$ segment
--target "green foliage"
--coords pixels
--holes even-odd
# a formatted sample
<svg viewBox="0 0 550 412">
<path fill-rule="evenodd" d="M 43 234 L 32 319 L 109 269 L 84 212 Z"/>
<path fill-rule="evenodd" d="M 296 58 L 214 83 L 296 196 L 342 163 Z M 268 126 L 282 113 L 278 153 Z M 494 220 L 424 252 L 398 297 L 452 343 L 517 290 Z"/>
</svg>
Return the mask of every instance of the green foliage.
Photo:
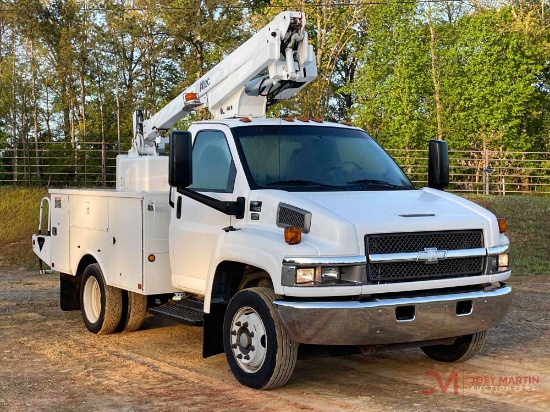
<svg viewBox="0 0 550 412">
<path fill-rule="evenodd" d="M 449 66 L 449 75 L 445 77 L 446 117 L 450 138 L 458 145 L 480 149 L 485 145 L 489 148 L 515 151 L 532 150 L 536 136 L 527 134 L 526 130 L 531 127 L 532 116 L 540 110 L 536 87 L 536 75 L 541 72 L 545 62 L 536 43 L 525 33 L 515 31 L 513 27 L 513 17 L 511 7 L 495 11 L 489 10 L 463 17 L 459 20 L 454 31 L 454 41 L 445 46 L 450 50 L 452 46 L 453 64 Z"/>
<path fill-rule="evenodd" d="M 430 100 L 429 56 L 425 28 L 421 23 L 414 4 L 391 4 L 374 8 L 367 16 L 369 22 L 364 46 L 361 53 L 361 66 L 357 80 L 354 85 L 355 92 L 357 96 L 357 103 L 352 111 L 354 120 L 358 125 L 368 130 L 386 147 L 413 148 L 421 146 L 434 133 L 431 119 Z"/>
<path fill-rule="evenodd" d="M 546 130 L 542 118 L 547 120 L 550 97 L 547 78 L 543 74 L 548 64 L 548 27 L 542 29 L 543 22 L 530 15 L 520 17 L 512 6 L 482 10 L 472 13 L 450 13 L 446 4 L 436 10 L 408 5 L 384 5 L 370 15 L 368 39 L 363 49 L 361 71 L 354 85 L 358 99 L 352 113 L 356 122 L 372 132 L 375 137 L 389 147 L 402 148 L 424 148 L 428 139 L 436 137 L 436 92 L 433 81 L 438 81 L 443 135 L 453 148 L 480 150 L 484 148 L 513 151 L 536 150 L 548 150 L 548 146 L 541 142 Z M 434 41 L 434 73 L 430 69 L 429 44 Z M 434 39 L 430 39 L 429 24 L 435 16 Z"/>
</svg>

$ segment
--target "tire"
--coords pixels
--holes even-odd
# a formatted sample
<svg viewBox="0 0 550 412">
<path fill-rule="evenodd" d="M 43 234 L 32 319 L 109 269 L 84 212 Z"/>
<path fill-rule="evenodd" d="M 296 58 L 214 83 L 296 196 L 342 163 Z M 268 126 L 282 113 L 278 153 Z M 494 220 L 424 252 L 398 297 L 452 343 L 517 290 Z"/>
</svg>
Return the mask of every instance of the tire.
<svg viewBox="0 0 550 412">
<path fill-rule="evenodd" d="M 284 385 L 292 375 L 296 362 L 298 350 L 298 343 L 292 341 L 276 314 L 272 302 L 277 298 L 272 289 L 257 287 L 238 292 L 231 300 L 226 311 L 223 330 L 224 336 L 224 349 L 230 369 L 237 380 L 243 385 L 256 389 L 273 389 Z"/>
<path fill-rule="evenodd" d="M 486 339 L 486 331 L 482 331 L 474 334 L 458 337 L 452 345 L 438 345 L 421 347 L 422 351 L 429 357 L 434 360 L 442 362 L 461 362 L 466 361 L 475 356 L 482 348 Z"/>
<path fill-rule="evenodd" d="M 101 335 L 113 333 L 117 328 L 121 320 L 122 308 L 122 290 L 111 286 L 106 285 L 102 272 L 98 264 L 90 264 L 85 270 L 82 280 L 80 299 L 82 316 L 87 329 L 93 333 Z"/>
<path fill-rule="evenodd" d="M 142 325 L 146 315 L 147 305 L 147 296 L 129 291 L 122 291 L 122 296 L 123 300 L 122 311 L 120 322 L 117 328 L 117 331 L 124 332 L 132 332 L 138 330 Z"/>
</svg>

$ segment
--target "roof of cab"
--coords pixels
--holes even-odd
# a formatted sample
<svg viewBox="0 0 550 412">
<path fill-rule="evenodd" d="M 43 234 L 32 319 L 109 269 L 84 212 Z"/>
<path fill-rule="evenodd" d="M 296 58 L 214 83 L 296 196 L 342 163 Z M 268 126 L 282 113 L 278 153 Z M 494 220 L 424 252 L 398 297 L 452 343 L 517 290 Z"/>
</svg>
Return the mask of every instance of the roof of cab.
<svg viewBox="0 0 550 412">
<path fill-rule="evenodd" d="M 308 125 L 326 127 L 338 127 L 359 129 L 359 128 L 345 124 L 321 121 L 321 122 L 310 119 L 309 120 L 294 118 L 292 120 L 288 120 L 289 118 L 258 118 L 250 117 L 252 118 L 241 117 L 239 118 L 230 118 L 228 119 L 220 118 L 195 122 L 192 123 L 196 125 L 213 124 L 223 124 L 230 128 L 236 127 L 259 126 L 274 126 L 278 125 L 287 126 L 285 125 L 291 126 Z M 243 121 L 243 119 L 251 120 L 249 121 Z"/>
</svg>

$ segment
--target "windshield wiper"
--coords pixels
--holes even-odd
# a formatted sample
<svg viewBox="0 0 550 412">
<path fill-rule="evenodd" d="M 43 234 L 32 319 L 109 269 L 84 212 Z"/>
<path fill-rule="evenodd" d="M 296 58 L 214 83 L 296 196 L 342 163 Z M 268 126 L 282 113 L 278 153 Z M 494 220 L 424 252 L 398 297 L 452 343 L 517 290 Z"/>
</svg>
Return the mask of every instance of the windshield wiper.
<svg viewBox="0 0 550 412">
<path fill-rule="evenodd" d="M 383 180 L 371 179 L 358 179 L 360 180 L 356 180 L 347 182 L 347 184 L 363 184 L 363 191 L 366 187 L 371 186 L 379 186 L 397 189 L 402 190 L 406 190 L 410 188 L 400 185 L 395 185 Z"/>
<path fill-rule="evenodd" d="M 340 186 L 327 184 L 319 182 L 307 180 L 292 179 L 290 180 L 283 180 L 267 183 L 266 186 L 282 186 L 286 185 L 290 186 L 294 185 L 299 186 L 311 186 L 311 185 L 324 187 L 337 189 L 342 190 L 351 190 L 344 186 Z"/>
</svg>

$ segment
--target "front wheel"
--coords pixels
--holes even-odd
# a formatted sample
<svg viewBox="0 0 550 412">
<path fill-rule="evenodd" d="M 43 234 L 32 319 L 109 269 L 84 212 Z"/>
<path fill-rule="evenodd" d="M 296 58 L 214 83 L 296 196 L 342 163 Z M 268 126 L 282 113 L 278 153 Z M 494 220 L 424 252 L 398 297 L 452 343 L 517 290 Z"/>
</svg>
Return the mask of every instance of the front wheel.
<svg viewBox="0 0 550 412">
<path fill-rule="evenodd" d="M 480 352 L 485 342 L 486 336 L 486 331 L 482 331 L 474 334 L 458 337 L 452 345 L 438 345 L 421 347 L 422 351 L 429 357 L 434 360 L 442 362 L 462 362 L 470 359 Z"/>
<path fill-rule="evenodd" d="M 230 369 L 237 380 L 243 385 L 257 389 L 273 389 L 284 385 L 292 374 L 297 359 L 298 343 L 292 341 L 276 314 L 272 303 L 277 297 L 270 288 L 257 287 L 243 290 L 236 294 L 229 303 L 224 320 L 224 348 Z"/>
</svg>

